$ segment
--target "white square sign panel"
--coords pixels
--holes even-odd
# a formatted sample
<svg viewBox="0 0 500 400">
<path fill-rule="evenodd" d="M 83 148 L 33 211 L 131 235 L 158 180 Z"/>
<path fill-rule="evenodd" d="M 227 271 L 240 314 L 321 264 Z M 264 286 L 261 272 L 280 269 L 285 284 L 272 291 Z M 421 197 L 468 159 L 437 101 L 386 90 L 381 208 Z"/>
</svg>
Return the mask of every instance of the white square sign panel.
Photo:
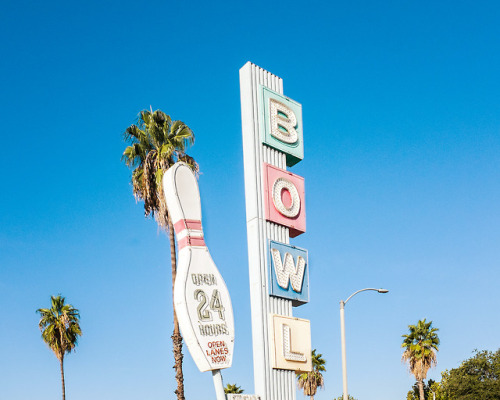
<svg viewBox="0 0 500 400">
<path fill-rule="evenodd" d="M 272 357 L 272 367 L 276 369 L 292 370 L 298 372 L 312 371 L 311 352 L 311 340 L 310 321 L 303 319 L 278 315 L 271 315 L 271 322 L 270 326 L 272 330 L 270 344 L 270 350 Z"/>
</svg>

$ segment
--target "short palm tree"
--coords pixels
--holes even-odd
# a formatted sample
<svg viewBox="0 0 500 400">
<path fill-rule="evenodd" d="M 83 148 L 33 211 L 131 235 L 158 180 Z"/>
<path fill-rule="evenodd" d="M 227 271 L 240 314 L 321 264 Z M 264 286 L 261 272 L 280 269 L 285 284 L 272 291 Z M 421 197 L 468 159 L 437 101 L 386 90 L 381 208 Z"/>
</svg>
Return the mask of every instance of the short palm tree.
<svg viewBox="0 0 500 400">
<path fill-rule="evenodd" d="M 237 384 L 230 384 L 228 383 L 224 389 L 224 392 L 227 394 L 240 394 L 244 392 L 244 390 L 240 388 L 242 387 L 235 385 Z"/>
<path fill-rule="evenodd" d="M 125 149 L 121 160 L 132 170 L 132 181 L 133 193 L 136 199 L 144 201 L 145 217 L 153 216 L 160 227 L 168 233 L 170 242 L 172 277 L 172 288 L 174 287 L 176 275 L 176 251 L 173 224 L 170 217 L 163 192 L 162 179 L 165 172 L 178 161 L 185 161 L 197 174 L 198 166 L 194 159 L 186 154 L 186 148 L 194 143 L 194 134 L 188 126 L 180 121 L 172 121 L 171 117 L 160 110 L 152 111 L 145 110 L 140 112 L 137 125 L 133 124 L 127 128 L 124 134 L 125 141 L 131 144 Z M 172 337 L 177 385 L 176 393 L 178 400 L 184 400 L 184 392 L 182 362 L 183 358 L 182 349 L 182 339 L 176 314 L 174 308 L 174 328 Z"/>
<path fill-rule="evenodd" d="M 405 350 L 402 356 L 402 360 L 408 363 L 410 372 L 414 375 L 418 384 L 420 400 L 425 400 L 424 387 L 424 378 L 425 380 L 429 369 L 437 364 L 437 358 L 436 354 L 440 342 L 437 334 L 438 328 L 432 328 L 432 321 L 426 322 L 426 319 L 418 321 L 417 325 L 409 325 L 409 334 L 401 335 L 404 339 L 402 345 Z"/>
<path fill-rule="evenodd" d="M 313 400 L 318 388 L 322 388 L 324 385 L 324 380 L 322 372 L 326 371 L 325 365 L 326 361 L 322 358 L 322 354 L 316 354 L 316 348 L 312 352 L 312 371 L 310 372 L 297 373 L 296 376 L 298 381 L 298 385 L 303 391 L 306 396 L 310 396 L 311 400 Z"/>
<path fill-rule="evenodd" d="M 77 344 L 78 338 L 82 333 L 79 323 L 79 310 L 69 304 L 65 304 L 65 298 L 59 295 L 58 297 L 51 296 L 51 309 L 38 309 L 37 311 L 40 315 L 39 327 L 42 333 L 42 338 L 54 353 L 60 362 L 60 366 L 62 385 L 62 399 L 65 400 L 65 388 L 64 367 L 63 363 L 65 354 L 71 352 Z"/>
</svg>

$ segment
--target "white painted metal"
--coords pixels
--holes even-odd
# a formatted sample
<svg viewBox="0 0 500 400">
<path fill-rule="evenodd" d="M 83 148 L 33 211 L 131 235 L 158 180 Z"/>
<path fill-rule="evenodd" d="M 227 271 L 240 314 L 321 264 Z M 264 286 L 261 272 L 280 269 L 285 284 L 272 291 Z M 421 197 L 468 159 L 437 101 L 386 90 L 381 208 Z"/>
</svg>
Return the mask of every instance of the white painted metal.
<svg viewBox="0 0 500 400">
<path fill-rule="evenodd" d="M 347 372 L 346 363 L 346 354 L 345 331 L 345 319 L 344 312 L 345 302 L 341 300 L 340 303 L 340 314 L 341 336 L 342 362 L 343 384 L 343 400 L 348 400 Z"/>
<path fill-rule="evenodd" d="M 217 369 L 212 371 L 213 380 L 216 393 L 216 400 L 226 400 L 226 393 L 225 395 L 221 371 Z"/>
<path fill-rule="evenodd" d="M 240 69 L 240 81 L 245 184 L 248 252 L 250 284 L 255 393 L 263 400 L 296 400 L 295 371 L 271 369 L 269 342 L 270 329 L 269 324 L 269 314 L 292 316 L 292 301 L 269 296 L 268 284 L 267 241 L 270 239 L 289 244 L 289 232 L 288 228 L 266 221 L 264 216 L 262 170 L 263 163 L 267 163 L 286 170 L 286 158 L 285 154 L 262 144 L 261 137 L 258 104 L 259 85 L 263 85 L 283 95 L 283 84 L 282 79 L 249 62 Z"/>
</svg>

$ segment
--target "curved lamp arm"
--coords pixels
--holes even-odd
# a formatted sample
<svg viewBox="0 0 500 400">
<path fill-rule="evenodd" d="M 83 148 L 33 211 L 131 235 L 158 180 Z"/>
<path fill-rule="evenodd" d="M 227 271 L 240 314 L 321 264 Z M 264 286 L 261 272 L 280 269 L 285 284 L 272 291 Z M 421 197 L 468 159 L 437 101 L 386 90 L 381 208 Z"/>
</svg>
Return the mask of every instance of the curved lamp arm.
<svg viewBox="0 0 500 400">
<path fill-rule="evenodd" d="M 370 290 L 372 291 L 376 291 L 379 293 L 388 293 L 388 290 L 386 289 L 367 288 L 366 288 L 364 289 L 362 289 L 355 292 L 348 297 L 347 300 L 343 302 L 344 304 L 344 305 L 355 295 L 361 292 Z"/>
</svg>

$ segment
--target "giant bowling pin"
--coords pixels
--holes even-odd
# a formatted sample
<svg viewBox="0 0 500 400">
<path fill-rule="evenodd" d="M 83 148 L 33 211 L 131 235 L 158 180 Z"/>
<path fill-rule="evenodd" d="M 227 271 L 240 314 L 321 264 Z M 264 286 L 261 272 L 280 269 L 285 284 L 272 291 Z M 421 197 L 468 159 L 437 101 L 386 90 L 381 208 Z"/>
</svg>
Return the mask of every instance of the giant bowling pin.
<svg viewBox="0 0 500 400">
<path fill-rule="evenodd" d="M 174 289 L 174 304 L 182 335 L 193 358 L 200 371 L 216 370 L 231 367 L 234 343 L 234 323 L 232 306 L 228 290 L 222 277 L 215 265 L 205 243 L 201 221 L 201 204 L 199 190 L 196 178 L 189 166 L 179 161 L 165 173 L 163 180 L 164 192 L 177 239 L 178 249 L 177 274 Z"/>
</svg>

